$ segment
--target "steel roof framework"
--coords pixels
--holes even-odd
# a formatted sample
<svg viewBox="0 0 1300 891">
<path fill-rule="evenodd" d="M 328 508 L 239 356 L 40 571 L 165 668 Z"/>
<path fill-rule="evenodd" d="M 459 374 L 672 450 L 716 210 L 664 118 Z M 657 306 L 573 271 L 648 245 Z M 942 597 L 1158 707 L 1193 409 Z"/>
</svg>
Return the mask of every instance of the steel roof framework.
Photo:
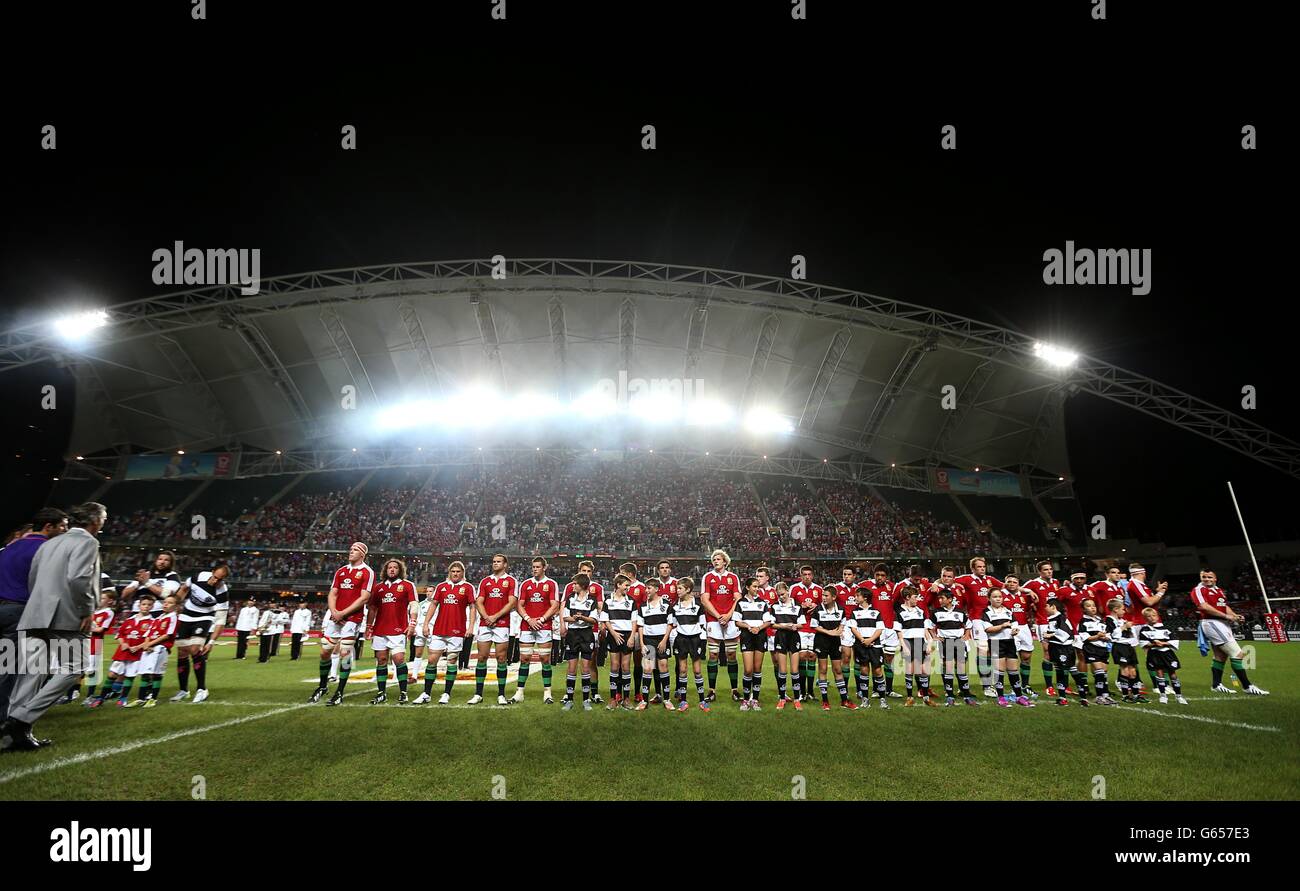
<svg viewBox="0 0 1300 891">
<path fill-rule="evenodd" d="M 1174 425 L 1294 477 L 1300 477 L 1300 444 L 1210 403 L 1149 378 L 1084 355 L 1066 370 L 1049 370 L 1035 355 L 1033 337 L 961 316 L 855 291 L 771 276 L 706 268 L 642 262 L 548 259 L 507 260 L 505 279 L 492 279 L 493 261 L 483 259 L 388 265 L 312 272 L 262 280 L 259 295 L 241 295 L 238 286 L 218 286 L 141 299 L 110 308 L 108 336 L 116 342 L 158 336 L 228 320 L 238 311 L 236 326 L 244 334 L 254 316 L 300 307 L 384 297 L 410 298 L 422 294 L 472 293 L 489 355 L 501 360 L 484 291 L 638 295 L 695 302 L 686 348 L 685 376 L 689 377 L 702 340 L 709 301 L 786 313 L 922 339 L 930 335 L 940 347 L 1016 368 L 1038 377 L 1056 377 L 1071 394 L 1085 392 Z M 70 351 L 42 324 L 29 324 L 0 332 L 0 372 L 64 355 Z M 292 383 L 268 347 L 261 353 L 248 336 L 244 337 L 295 409 Z"/>
</svg>

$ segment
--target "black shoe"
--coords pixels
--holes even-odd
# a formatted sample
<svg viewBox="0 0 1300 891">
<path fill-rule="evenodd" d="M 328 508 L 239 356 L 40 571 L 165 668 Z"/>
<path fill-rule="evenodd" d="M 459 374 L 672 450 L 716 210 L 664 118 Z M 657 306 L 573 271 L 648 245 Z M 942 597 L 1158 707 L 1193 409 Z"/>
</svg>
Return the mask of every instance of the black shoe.
<svg viewBox="0 0 1300 891">
<path fill-rule="evenodd" d="M 50 744 L 52 740 L 40 740 L 34 737 L 29 726 L 13 720 L 7 720 L 0 727 L 0 752 L 10 752 L 34 750 Z"/>
<path fill-rule="evenodd" d="M 399 705 L 408 703 L 408 694 L 405 692 L 400 692 L 397 702 Z"/>
<path fill-rule="evenodd" d="M 341 704 L 343 698 L 341 692 L 336 691 L 326 704 L 327 707 L 337 706 Z"/>
<path fill-rule="evenodd" d="M 318 687 L 310 697 L 309 702 L 314 703 L 318 702 L 327 691 L 327 687 Z"/>
<path fill-rule="evenodd" d="M 370 705 L 377 705 L 387 703 L 387 697 L 385 692 L 379 692 L 375 697 L 370 700 Z M 330 704 L 334 704 L 332 701 Z"/>
</svg>

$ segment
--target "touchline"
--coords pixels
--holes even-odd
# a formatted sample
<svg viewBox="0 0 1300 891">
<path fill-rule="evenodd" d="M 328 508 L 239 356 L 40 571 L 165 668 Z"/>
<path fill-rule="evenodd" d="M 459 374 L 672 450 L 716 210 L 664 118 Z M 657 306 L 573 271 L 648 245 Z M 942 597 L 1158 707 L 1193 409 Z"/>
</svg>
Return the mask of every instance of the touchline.
<svg viewBox="0 0 1300 891">
<path fill-rule="evenodd" d="M 69 828 L 56 828 L 51 831 L 50 859 L 54 862 L 131 862 L 133 870 L 139 872 L 148 871 L 151 866 L 151 828 L 81 828 L 78 821 L 72 821 Z"/>
</svg>

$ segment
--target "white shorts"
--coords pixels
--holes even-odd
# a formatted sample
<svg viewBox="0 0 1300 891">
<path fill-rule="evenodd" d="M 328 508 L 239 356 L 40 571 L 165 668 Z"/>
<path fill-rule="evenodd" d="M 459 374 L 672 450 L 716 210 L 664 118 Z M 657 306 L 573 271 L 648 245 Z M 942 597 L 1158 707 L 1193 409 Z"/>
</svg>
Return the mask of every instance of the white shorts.
<svg viewBox="0 0 1300 891">
<path fill-rule="evenodd" d="M 491 627 L 483 625 L 479 625 L 476 630 L 475 635 L 475 639 L 477 643 L 488 642 L 496 644 L 507 643 L 510 635 L 508 627 Z"/>
<path fill-rule="evenodd" d="M 803 651 L 813 651 L 815 636 L 815 632 L 805 632 L 801 631 L 799 632 L 800 645 Z"/>
<path fill-rule="evenodd" d="M 1221 620 L 1211 619 L 1202 619 L 1200 623 L 1200 628 L 1207 642 L 1222 649 L 1234 658 L 1240 653 L 1240 647 L 1229 625 Z"/>
<path fill-rule="evenodd" d="M 1029 626 L 1025 625 L 1016 625 L 1013 639 L 1018 652 L 1027 652 L 1033 650 L 1033 641 Z"/>
<path fill-rule="evenodd" d="M 426 638 L 417 633 L 413 637 L 413 645 L 418 648 L 422 648 L 426 646 Z"/>
<path fill-rule="evenodd" d="M 322 629 L 322 638 L 331 643 L 346 639 L 356 639 L 358 630 L 358 623 L 354 620 L 348 619 L 341 623 L 335 621 L 327 615 L 323 620 Z"/>
<path fill-rule="evenodd" d="M 156 646 L 150 651 L 141 654 L 139 674 L 145 674 L 156 675 L 165 674 L 169 654 L 169 650 L 162 646 Z"/>
<path fill-rule="evenodd" d="M 775 643 L 775 635 L 769 635 L 767 639 L 766 646 L 766 652 L 773 652 Z"/>
<path fill-rule="evenodd" d="M 1036 628 L 1036 635 L 1037 639 L 1045 644 L 1049 644 L 1050 630 L 1049 624 L 1039 624 L 1035 626 Z"/>
<path fill-rule="evenodd" d="M 972 637 L 974 641 L 982 642 L 986 643 L 988 639 L 987 637 L 987 633 L 982 621 L 980 622 L 973 623 L 972 632 Z"/>
<path fill-rule="evenodd" d="M 738 639 L 740 635 L 740 630 L 733 618 L 725 628 L 716 621 L 708 621 L 706 635 L 708 639 L 729 641 Z"/>
<path fill-rule="evenodd" d="M 840 642 L 842 647 L 853 647 L 855 640 L 852 630 L 847 627 L 842 628 Z"/>
<path fill-rule="evenodd" d="M 523 626 L 522 617 L 516 612 L 511 612 L 510 617 L 509 632 L 510 636 L 518 636 Z"/>
<path fill-rule="evenodd" d="M 370 642 L 372 650 L 377 651 L 381 651 L 392 650 L 401 652 L 405 652 L 406 648 L 406 637 L 403 633 L 398 635 L 373 635 Z"/>
<path fill-rule="evenodd" d="M 552 630 L 545 628 L 539 629 L 535 631 L 525 627 L 519 633 L 519 640 L 521 644 L 550 644 L 552 640 Z"/>
<path fill-rule="evenodd" d="M 431 652 L 459 653 L 463 649 L 464 637 L 442 637 L 435 635 L 430 635 L 427 639 L 426 648 Z"/>
<path fill-rule="evenodd" d="M 127 662 L 121 661 L 112 661 L 110 667 L 110 673 L 123 677 L 130 678 L 136 678 L 140 673 L 140 660 Z"/>
</svg>

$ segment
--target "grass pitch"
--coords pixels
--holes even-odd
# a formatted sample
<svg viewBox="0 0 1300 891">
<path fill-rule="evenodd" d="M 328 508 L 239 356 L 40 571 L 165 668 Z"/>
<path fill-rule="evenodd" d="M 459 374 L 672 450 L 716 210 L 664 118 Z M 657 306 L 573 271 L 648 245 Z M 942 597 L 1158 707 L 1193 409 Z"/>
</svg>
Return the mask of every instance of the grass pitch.
<svg viewBox="0 0 1300 891">
<path fill-rule="evenodd" d="M 1252 681 L 1273 692 L 1269 697 L 1209 694 L 1209 662 L 1185 644 L 1182 678 L 1188 706 L 1057 707 L 1044 698 L 1037 709 L 1000 709 L 981 697 L 982 708 L 904 708 L 894 699 L 889 711 L 775 711 L 771 663 L 765 666 L 764 709 L 757 713 L 739 713 L 723 671 L 712 713 L 698 711 L 692 686 L 688 713 L 559 710 L 564 671 L 556 671 L 557 705 L 543 706 L 539 674 L 529 678 L 526 703 L 498 708 L 491 679 L 482 705 L 467 707 L 473 680 L 458 682 L 451 707 L 398 705 L 392 681 L 388 706 L 369 706 L 375 683 L 354 673 L 342 708 L 306 704 L 317 671 L 318 651 L 309 646 L 299 662 L 289 661 L 287 644 L 268 664 L 233 660 L 234 646 L 220 645 L 209 662 L 210 701 L 200 704 L 165 702 L 176 690 L 173 663 L 158 707 L 151 710 L 57 706 L 37 727 L 57 742 L 50 750 L 0 756 L 0 799 L 126 800 L 207 798 L 215 800 L 348 799 L 546 799 L 787 800 L 801 794 L 812 800 L 1090 800 L 1102 786 L 1107 799 L 1298 799 L 1300 791 L 1300 645 L 1259 643 Z M 368 650 L 357 671 L 374 667 Z"/>
</svg>

